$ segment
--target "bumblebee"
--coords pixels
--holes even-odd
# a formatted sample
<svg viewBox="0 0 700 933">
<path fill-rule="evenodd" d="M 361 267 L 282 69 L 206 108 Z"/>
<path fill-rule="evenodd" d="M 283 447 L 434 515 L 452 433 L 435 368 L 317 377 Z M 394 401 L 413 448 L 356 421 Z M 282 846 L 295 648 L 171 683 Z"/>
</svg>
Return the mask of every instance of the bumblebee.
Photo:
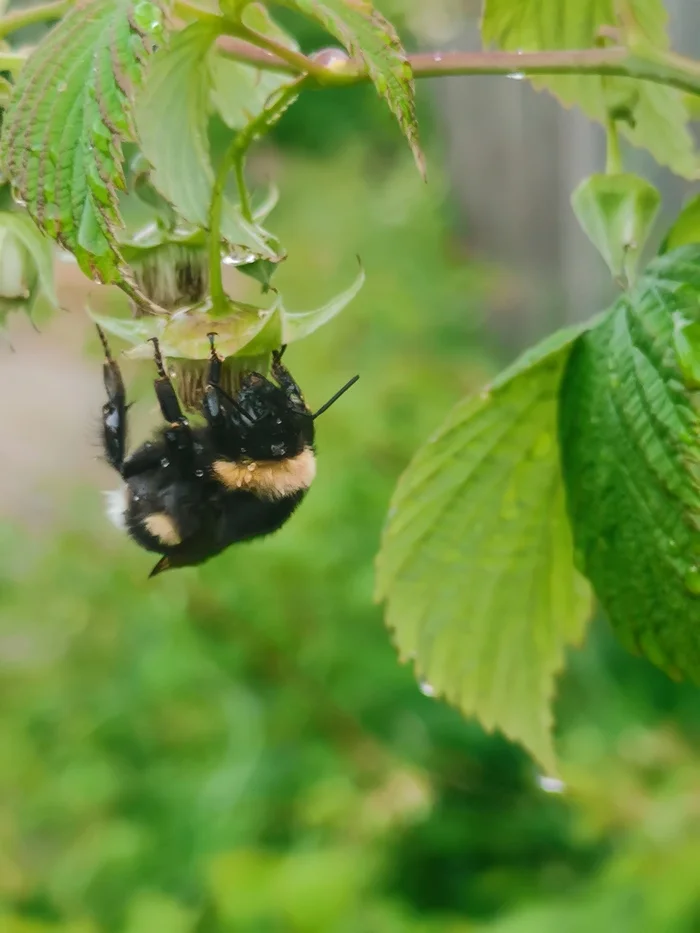
<svg viewBox="0 0 700 933">
<path fill-rule="evenodd" d="M 216 350 L 214 333 L 208 335 L 211 349 L 201 410 L 206 423 L 202 426 L 192 426 L 182 410 L 173 385 L 166 371 L 157 339 L 153 339 L 157 376 L 153 386 L 165 424 L 151 439 L 127 456 L 127 399 L 122 375 L 102 330 L 97 327 L 105 355 L 103 371 L 107 400 L 102 409 L 102 442 L 107 462 L 122 476 L 123 487 L 109 495 L 109 516 L 143 548 L 161 555 L 150 576 L 171 568 L 197 565 L 222 552 L 232 544 L 267 535 L 283 527 L 303 500 L 316 474 L 314 421 L 360 378 L 356 375 L 317 412 L 311 413 L 298 386 L 282 362 L 284 347 L 273 353 L 271 371 L 274 383 L 255 371 L 244 374 L 234 398 L 220 386 L 222 360 Z"/>
</svg>

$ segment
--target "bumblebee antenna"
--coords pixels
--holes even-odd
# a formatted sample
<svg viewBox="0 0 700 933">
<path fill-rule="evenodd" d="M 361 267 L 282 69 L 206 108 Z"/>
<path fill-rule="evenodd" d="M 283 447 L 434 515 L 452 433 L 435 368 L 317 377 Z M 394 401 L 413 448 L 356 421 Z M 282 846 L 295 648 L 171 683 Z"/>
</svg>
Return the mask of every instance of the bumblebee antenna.
<svg viewBox="0 0 700 933">
<path fill-rule="evenodd" d="M 324 413 L 346 392 L 360 379 L 359 375 L 357 375 L 352 378 L 337 392 L 317 411 L 311 416 L 314 420 Z"/>
</svg>

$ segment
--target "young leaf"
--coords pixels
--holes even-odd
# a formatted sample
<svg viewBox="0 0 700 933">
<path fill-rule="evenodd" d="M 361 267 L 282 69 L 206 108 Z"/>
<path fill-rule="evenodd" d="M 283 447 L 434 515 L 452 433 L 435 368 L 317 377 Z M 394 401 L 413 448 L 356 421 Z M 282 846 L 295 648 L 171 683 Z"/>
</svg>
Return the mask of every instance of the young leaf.
<svg viewBox="0 0 700 933">
<path fill-rule="evenodd" d="M 425 161 L 420 147 L 415 109 L 413 76 L 405 51 L 393 25 L 380 14 L 369 0 L 278 0 L 282 3 L 316 20 L 346 48 L 351 57 L 364 65 L 379 94 L 389 105 L 410 145 L 419 171 L 425 177 Z"/>
<path fill-rule="evenodd" d="M 149 69 L 148 80 L 136 103 L 135 116 L 142 152 L 154 168 L 149 180 L 186 221 L 206 228 L 208 207 L 214 182 L 214 176 L 207 137 L 210 79 L 207 60 L 211 48 L 218 34 L 217 28 L 206 22 L 199 22 L 191 25 L 173 37 L 169 45 L 157 52 Z"/>
<path fill-rule="evenodd" d="M 665 253 L 687 244 L 700 244 L 700 195 L 695 195 L 685 205 L 666 235 L 660 247 L 660 253 Z"/>
<path fill-rule="evenodd" d="M 625 644 L 668 672 L 700 681 L 700 420 L 697 404 L 700 367 L 700 246 L 687 246 L 652 261 L 634 290 L 620 299 L 601 325 L 582 337 L 572 352 L 562 386 L 560 438 L 569 509 L 579 565 L 591 581 L 612 624 Z"/>
<path fill-rule="evenodd" d="M 560 380 L 573 344 L 584 327 L 558 333 L 522 358 L 496 381 L 489 391 L 459 403 L 437 434 L 419 451 L 401 479 L 393 499 L 377 565 L 377 593 L 387 604 L 387 618 L 402 656 L 414 661 L 417 674 L 429 683 L 432 691 L 477 717 L 487 729 L 497 728 L 524 745 L 548 769 L 554 768 L 550 708 L 555 676 L 562 664 L 565 647 L 581 638 L 591 605 L 590 589 L 574 568 L 571 533 L 566 514 L 556 432 Z"/>
<path fill-rule="evenodd" d="M 683 176 L 692 178 L 697 176 L 700 163 L 689 128 L 689 113 L 682 93 L 671 88 L 623 77 L 563 75 L 532 80 L 536 87 L 550 89 L 566 106 L 577 105 L 590 117 L 605 124 L 609 109 L 627 110 L 632 119 L 621 125 L 621 130 L 633 144 L 650 151 L 657 161 Z M 617 24 L 615 0 L 484 0 L 482 35 L 484 43 L 515 51 L 594 48 L 599 27 Z M 662 0 L 629 0 L 629 6 L 641 34 L 657 46 L 668 47 L 666 32 L 667 15 Z"/>
<path fill-rule="evenodd" d="M 132 139 L 131 99 L 155 40 L 162 32 L 160 8 L 147 0 L 93 0 L 72 10 L 36 49 L 22 71 L 11 104 L 5 115 L 0 140 L 0 166 L 40 227 L 75 255 L 84 271 L 106 282 L 119 279 L 119 256 L 115 234 L 120 225 L 117 190 L 124 187 L 121 142 Z"/>
<path fill-rule="evenodd" d="M 214 184 L 214 174 L 207 132 L 209 116 L 214 103 L 222 104 L 226 94 L 240 102 L 222 114 L 234 125 L 243 112 L 240 103 L 260 73 L 244 66 L 232 68 L 233 63 L 223 59 L 214 44 L 218 33 L 217 24 L 197 22 L 178 33 L 167 46 L 155 55 L 146 84 L 136 103 L 136 120 L 142 151 L 154 169 L 149 180 L 187 222 L 206 228 L 208 224 L 208 211 Z M 220 233 L 230 244 L 248 249 L 255 255 L 274 260 L 281 258 L 265 231 L 244 221 L 238 207 L 225 200 Z M 251 120 L 263 110 L 268 96 L 252 95 L 247 97 L 247 113 Z M 283 83 L 276 75 L 266 86 L 278 87 L 290 81 L 288 75 Z"/>
<path fill-rule="evenodd" d="M 148 343 L 151 338 L 160 336 L 165 325 L 165 320 L 164 316 L 147 315 L 142 317 L 118 317 L 111 315 L 101 315 L 94 312 L 88 307 L 87 312 L 93 321 L 101 327 L 106 333 L 130 344 L 138 344 L 140 348 L 150 348 L 150 359 L 153 355 L 152 344 Z M 145 352 L 142 356 L 148 356 Z"/>
<path fill-rule="evenodd" d="M 13 310 L 23 310 L 31 316 L 37 302 L 42 296 L 53 310 L 58 305 L 54 285 L 53 251 L 51 242 L 44 237 L 26 213 L 12 212 L 1 212 L 0 217 L 0 320 Z"/>
<path fill-rule="evenodd" d="M 633 280 L 641 252 L 647 240 L 660 206 L 660 196 L 658 190 L 643 178 L 632 174 L 597 174 L 584 179 L 572 195 L 572 206 L 579 222 L 589 238 L 601 254 L 614 277 L 626 283 Z"/>
</svg>

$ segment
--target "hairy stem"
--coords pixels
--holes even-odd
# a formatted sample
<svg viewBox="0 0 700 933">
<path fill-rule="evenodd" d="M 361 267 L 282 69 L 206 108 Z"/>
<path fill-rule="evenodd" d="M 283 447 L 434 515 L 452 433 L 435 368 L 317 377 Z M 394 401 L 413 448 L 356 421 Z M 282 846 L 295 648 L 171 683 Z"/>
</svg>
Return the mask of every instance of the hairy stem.
<svg viewBox="0 0 700 933">
<path fill-rule="evenodd" d="M 234 159 L 233 165 L 239 197 L 241 214 L 244 220 L 250 224 L 255 224 L 253 215 L 250 197 L 245 180 L 245 159 L 242 157 Z"/>
<path fill-rule="evenodd" d="M 217 172 L 211 198 L 209 214 L 209 268 L 210 290 L 214 311 L 222 310 L 226 297 L 223 284 L 221 261 L 221 222 L 224 196 L 226 183 L 231 166 L 233 142 L 225 152 Z"/>
</svg>

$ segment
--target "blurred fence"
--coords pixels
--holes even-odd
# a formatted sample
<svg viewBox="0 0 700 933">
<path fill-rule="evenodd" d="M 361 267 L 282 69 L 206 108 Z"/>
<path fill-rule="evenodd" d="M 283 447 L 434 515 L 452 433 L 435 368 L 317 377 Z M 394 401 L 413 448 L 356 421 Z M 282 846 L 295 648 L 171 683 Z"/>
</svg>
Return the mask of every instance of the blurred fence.
<svg viewBox="0 0 700 933">
<path fill-rule="evenodd" d="M 494 309 L 492 325 L 500 339 L 513 351 L 560 323 L 589 316 L 608 302 L 615 292 L 605 266 L 582 232 L 570 208 L 570 194 L 583 177 L 604 167 L 605 143 L 603 130 L 589 122 L 579 111 L 563 109 L 551 96 L 533 91 L 528 82 L 493 76 L 468 76 L 432 82 L 430 90 L 438 104 L 445 143 L 445 158 L 459 212 L 458 225 L 470 248 L 477 254 L 502 263 L 513 278 L 502 307 Z M 688 55 L 700 56 L 700 4 L 695 0 L 667 0 L 673 47 Z M 635 150 L 628 167 L 642 172 L 660 188 L 664 206 L 657 236 L 691 190 L 689 185 L 672 175 Z M 477 3 L 461 0 L 465 17 L 454 17 L 458 27 L 447 44 L 450 48 L 468 50 L 480 49 Z"/>
</svg>

